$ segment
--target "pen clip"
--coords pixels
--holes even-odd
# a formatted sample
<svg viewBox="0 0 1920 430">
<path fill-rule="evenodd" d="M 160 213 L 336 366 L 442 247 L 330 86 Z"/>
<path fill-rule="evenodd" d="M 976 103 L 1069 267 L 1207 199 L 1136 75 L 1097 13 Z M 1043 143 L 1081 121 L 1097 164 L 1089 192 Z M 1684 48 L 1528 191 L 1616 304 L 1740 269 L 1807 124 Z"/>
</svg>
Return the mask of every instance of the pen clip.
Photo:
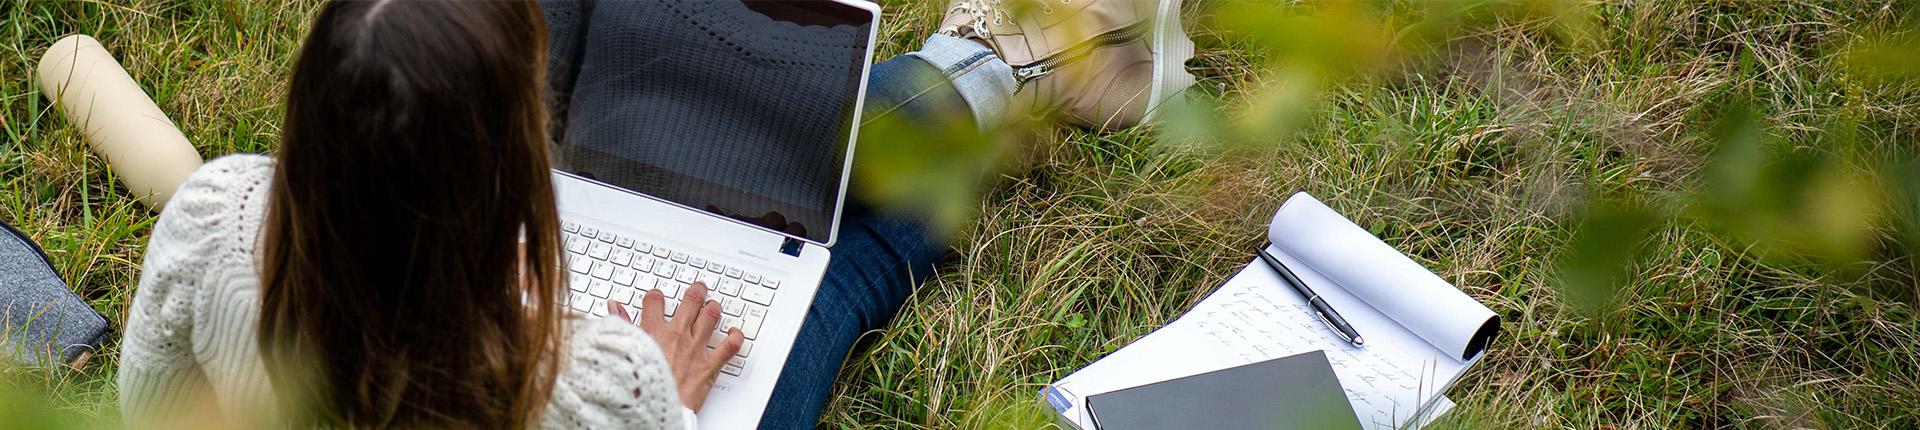
<svg viewBox="0 0 1920 430">
<path fill-rule="evenodd" d="M 1323 322 L 1326 327 L 1342 340 L 1350 344 L 1353 342 L 1353 338 L 1339 328 L 1334 322 L 1329 319 L 1325 313 L 1316 310 L 1312 313 Z"/>
</svg>

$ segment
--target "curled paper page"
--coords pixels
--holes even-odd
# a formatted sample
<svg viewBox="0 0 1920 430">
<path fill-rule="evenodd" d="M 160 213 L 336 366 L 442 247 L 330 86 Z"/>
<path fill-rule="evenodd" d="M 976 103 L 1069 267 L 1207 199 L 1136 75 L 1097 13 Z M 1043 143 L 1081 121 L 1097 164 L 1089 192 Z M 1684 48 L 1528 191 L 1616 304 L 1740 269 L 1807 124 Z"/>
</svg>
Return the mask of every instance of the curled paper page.
<svg viewBox="0 0 1920 430">
<path fill-rule="evenodd" d="M 97 40 L 85 35 L 71 35 L 56 42 L 45 53 L 37 67 L 42 94 L 57 105 L 95 151 L 104 158 L 128 189 L 146 205 L 156 210 L 161 209 L 174 191 L 203 161 L 184 135 Z"/>
<path fill-rule="evenodd" d="M 1465 361 L 1481 354 L 1498 331 L 1498 316 L 1488 308 L 1308 194 L 1301 192 L 1290 197 L 1275 214 L 1269 227 L 1269 239 L 1274 245 L 1337 283 L 1344 289 L 1437 348 Z M 1309 288 L 1325 288 L 1311 284 Z"/>
</svg>

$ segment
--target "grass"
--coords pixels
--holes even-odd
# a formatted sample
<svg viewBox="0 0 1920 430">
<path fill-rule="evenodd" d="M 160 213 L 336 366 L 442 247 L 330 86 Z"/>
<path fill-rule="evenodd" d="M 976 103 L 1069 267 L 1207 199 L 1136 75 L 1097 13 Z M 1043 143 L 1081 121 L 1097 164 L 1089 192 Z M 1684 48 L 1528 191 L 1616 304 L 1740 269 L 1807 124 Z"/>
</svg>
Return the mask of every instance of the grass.
<svg viewBox="0 0 1920 430">
<path fill-rule="evenodd" d="M 1919 177 L 1880 165 L 1911 160 L 1920 137 L 1920 90 L 1849 62 L 1855 45 L 1914 31 L 1915 6 L 1897 1 L 1832 3 L 1727 1 L 1565 5 L 1570 14 L 1539 6 L 1462 21 L 1437 37 L 1421 39 L 1422 4 L 1405 2 L 1360 7 L 1381 23 L 1390 45 L 1420 48 L 1365 67 L 1324 67 L 1311 103 L 1262 118 L 1266 90 L 1299 77 L 1271 71 L 1299 64 L 1341 66 L 1305 48 L 1350 34 L 1281 34 L 1279 43 L 1210 26 L 1222 2 L 1189 5 L 1201 51 L 1194 62 L 1202 92 L 1218 95 L 1230 124 L 1289 123 L 1280 133 L 1221 134 L 1228 145 L 1168 146 L 1149 128 L 1107 133 L 1053 129 L 1030 136 L 982 194 L 956 235 L 954 255 L 887 329 L 851 357 L 824 418 L 831 427 L 1001 427 L 1037 425 L 1035 390 L 1171 320 L 1245 263 L 1285 190 L 1308 190 L 1502 314 L 1506 330 L 1483 362 L 1449 393 L 1461 406 L 1441 423 L 1448 428 L 1920 428 L 1920 293 L 1911 214 L 1897 209 L 1915 195 Z M 152 215 L 135 204 L 34 86 L 33 67 L 41 50 L 64 33 L 91 33 L 113 51 L 206 156 L 272 149 L 287 70 L 314 4 L 306 1 L 0 1 L 0 182 L 0 218 L 36 236 L 77 291 L 117 324 L 124 321 Z M 85 371 L 9 369 L 4 383 L 36 393 L 0 408 L 0 416 L 45 407 L 82 422 L 114 419 L 115 342 Z M 940 4 L 887 0 L 882 53 L 906 53 L 939 20 Z M 1876 203 L 1857 213 L 1830 214 L 1823 196 L 1857 196 Z M 1714 130 L 1758 130 L 1753 161 L 1726 157 L 1744 141 Z M 1739 173 L 1794 178 L 1743 194 Z M 1592 252 L 1585 238 L 1620 242 L 1623 252 Z M 1754 121 L 1728 126 L 1727 117 L 1745 107 Z M 1640 215 L 1609 219 L 1605 206 Z M 1896 44 L 1885 58 L 1913 58 Z"/>
</svg>

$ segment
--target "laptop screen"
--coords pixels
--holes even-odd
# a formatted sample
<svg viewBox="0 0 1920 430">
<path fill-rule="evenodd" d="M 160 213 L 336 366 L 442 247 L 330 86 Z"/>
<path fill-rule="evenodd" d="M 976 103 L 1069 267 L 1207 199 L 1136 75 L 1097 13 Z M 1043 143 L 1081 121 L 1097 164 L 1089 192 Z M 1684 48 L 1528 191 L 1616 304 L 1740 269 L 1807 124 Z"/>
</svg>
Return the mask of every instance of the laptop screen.
<svg viewBox="0 0 1920 430">
<path fill-rule="evenodd" d="M 830 242 L 845 186 L 845 174 L 875 18 L 868 10 L 829 1 L 690 1 L 604 3 L 595 9 L 580 39 L 580 52 L 553 52 L 553 56 L 576 55 L 572 91 L 562 95 L 565 123 L 554 153 L 555 169 L 822 244 Z"/>
</svg>

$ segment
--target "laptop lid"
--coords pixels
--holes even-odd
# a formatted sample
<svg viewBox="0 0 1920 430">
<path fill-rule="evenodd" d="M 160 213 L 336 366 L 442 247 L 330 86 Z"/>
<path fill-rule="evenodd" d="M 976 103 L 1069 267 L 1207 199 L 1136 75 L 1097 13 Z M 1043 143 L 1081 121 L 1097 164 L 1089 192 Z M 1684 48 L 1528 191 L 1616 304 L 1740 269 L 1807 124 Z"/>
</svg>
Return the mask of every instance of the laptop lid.
<svg viewBox="0 0 1920 430">
<path fill-rule="evenodd" d="M 575 83 L 568 99 L 564 137 L 553 152 L 555 171 L 819 245 L 831 245 L 837 237 L 879 17 L 878 5 L 858 0 L 695 0 L 651 3 L 647 7 L 597 8 L 583 39 Z"/>
<path fill-rule="evenodd" d="M 1232 430 L 1237 429 L 1361 429 L 1360 425 L 1323 350 L 1304 353 L 1091 396 L 1087 402 L 1098 430 L 1161 429 L 1183 428 Z"/>
</svg>

